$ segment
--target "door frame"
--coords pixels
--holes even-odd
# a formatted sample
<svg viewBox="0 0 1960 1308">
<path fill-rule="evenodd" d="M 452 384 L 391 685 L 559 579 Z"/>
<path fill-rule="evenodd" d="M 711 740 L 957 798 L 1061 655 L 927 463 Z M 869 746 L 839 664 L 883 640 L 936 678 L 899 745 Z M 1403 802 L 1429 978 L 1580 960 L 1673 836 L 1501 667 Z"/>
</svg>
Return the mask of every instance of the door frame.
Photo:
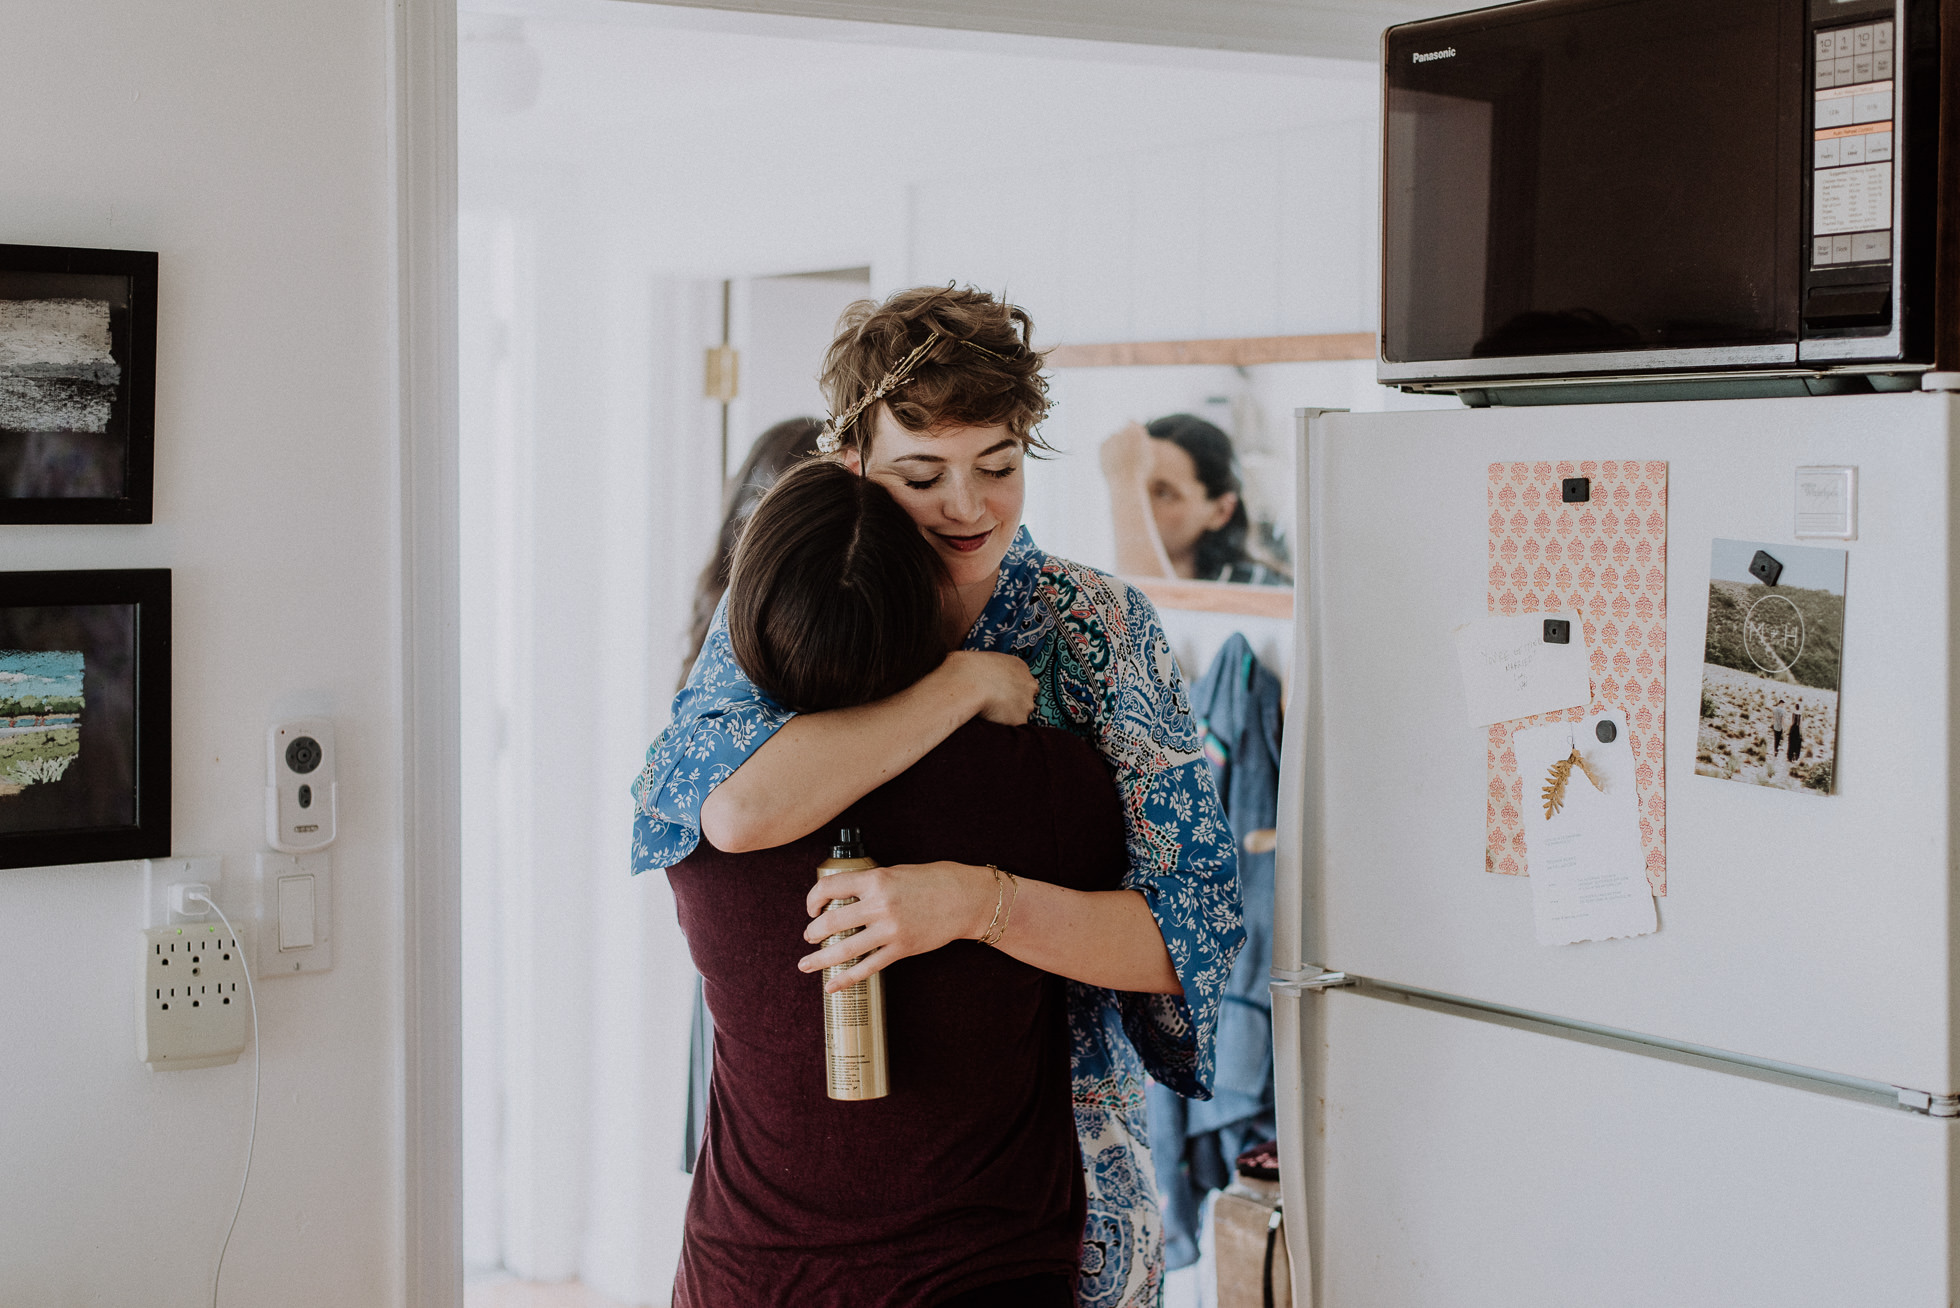
<svg viewBox="0 0 1960 1308">
<path fill-rule="evenodd" d="M 458 373 L 456 0 L 394 0 L 389 73 L 395 140 L 398 401 L 400 416 L 400 601 L 403 831 L 402 1212 L 403 1302 L 414 1308 L 460 1308 L 463 1300 L 461 1163 L 460 544 L 458 517 Z"/>
<path fill-rule="evenodd" d="M 456 0 L 393 0 L 389 84 L 394 130 L 397 350 L 400 457 L 403 976 L 402 1043 L 402 1301 L 410 1308 L 462 1308 L 460 612 Z M 1382 0 L 1379 17 L 1316 2 L 1276 5 L 1264 0 L 890 0 L 692 0 L 696 8 L 1193 48 L 1347 59 L 1375 58 L 1380 27 L 1439 9 L 1404 0 Z"/>
</svg>

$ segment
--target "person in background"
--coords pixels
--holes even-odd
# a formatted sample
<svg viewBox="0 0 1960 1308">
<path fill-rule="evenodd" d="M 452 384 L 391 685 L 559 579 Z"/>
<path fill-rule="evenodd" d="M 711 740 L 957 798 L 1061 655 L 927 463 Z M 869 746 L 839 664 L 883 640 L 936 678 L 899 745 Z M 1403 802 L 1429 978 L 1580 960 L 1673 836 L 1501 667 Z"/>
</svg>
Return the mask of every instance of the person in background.
<svg viewBox="0 0 1960 1308">
<path fill-rule="evenodd" d="M 1291 577 L 1255 557 L 1248 548 L 1250 522 L 1231 438 L 1216 426 L 1191 414 L 1175 414 L 1144 425 L 1132 423 L 1105 440 L 1100 454 L 1109 489 L 1119 574 L 1264 585 L 1291 585 Z"/>
<path fill-rule="evenodd" d="M 731 561 L 741 528 L 766 493 L 791 465 L 816 453 L 822 422 L 810 417 L 795 417 L 776 423 L 757 437 L 736 479 L 714 550 L 697 583 L 685 658 L 677 686 L 685 684 L 703 644 L 729 580 Z"/>
<path fill-rule="evenodd" d="M 1006 725 L 970 720 L 905 770 L 802 839 L 739 854 L 703 842 L 668 871 L 682 925 L 718 1024 L 709 1126 L 689 1198 L 675 1307 L 793 1304 L 817 1308 L 1070 1308 L 1087 1199 L 1072 1110 L 1064 973 L 1099 984 L 1173 990 L 1179 982 L 1147 913 L 1136 922 L 1138 949 L 1098 971 L 1067 925 L 1093 919 L 1092 902 L 1136 898 L 1119 886 L 1127 864 L 1123 812 L 1109 773 L 1091 744 L 1056 727 Z M 726 610 L 726 630 L 739 664 L 773 700 L 809 713 L 849 708 L 902 692 L 945 662 L 939 558 L 887 489 L 829 459 L 794 466 L 762 501 L 740 539 Z M 888 943 L 885 994 L 890 1093 L 876 1100 L 837 1102 L 826 1097 L 820 967 L 875 952 L 864 935 L 818 949 L 872 908 L 885 880 L 918 902 L 920 940 Z M 814 878 L 838 826 L 859 828 L 871 853 L 890 867 Z M 949 857 L 1001 872 L 971 884 Z"/>
<path fill-rule="evenodd" d="M 678 685 L 685 684 L 729 583 L 730 568 L 741 529 L 768 491 L 789 468 L 814 454 L 823 424 L 812 417 L 795 417 L 773 424 L 757 437 L 737 477 L 713 552 L 700 574 L 692 611 L 692 622 Z M 690 1034 L 688 1098 L 682 1153 L 683 1171 L 692 1172 L 706 1125 L 713 1036 L 713 1020 L 704 1000 L 701 977 L 696 976 Z"/>
</svg>

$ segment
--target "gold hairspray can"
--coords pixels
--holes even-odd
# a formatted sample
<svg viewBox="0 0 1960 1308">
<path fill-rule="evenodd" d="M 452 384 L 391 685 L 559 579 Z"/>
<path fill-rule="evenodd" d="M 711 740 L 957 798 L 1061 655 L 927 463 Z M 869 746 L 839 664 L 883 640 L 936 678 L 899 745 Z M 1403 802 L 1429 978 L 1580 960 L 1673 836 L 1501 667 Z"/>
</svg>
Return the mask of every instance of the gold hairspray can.
<svg viewBox="0 0 1960 1308">
<path fill-rule="evenodd" d="M 865 980 L 824 995 L 824 1011 L 827 1094 L 834 1100 L 868 1100 L 889 1094 L 888 1066 L 882 973 L 876 973 Z M 818 866 L 819 877 L 879 866 L 866 854 L 859 830 L 843 827 L 829 857 Z M 828 936 L 823 942 L 826 947 L 857 933 L 862 927 Z M 824 969 L 825 982 L 849 969 L 849 962 Z M 856 903 L 855 896 L 829 900 L 830 909 Z"/>
</svg>

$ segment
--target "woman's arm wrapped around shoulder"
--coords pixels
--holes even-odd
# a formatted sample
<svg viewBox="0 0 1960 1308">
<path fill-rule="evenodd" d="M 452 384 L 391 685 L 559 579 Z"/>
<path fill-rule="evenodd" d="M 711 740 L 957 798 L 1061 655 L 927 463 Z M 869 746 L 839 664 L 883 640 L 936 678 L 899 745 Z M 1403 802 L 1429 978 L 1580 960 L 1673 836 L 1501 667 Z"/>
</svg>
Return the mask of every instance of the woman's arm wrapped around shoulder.
<svg viewBox="0 0 1960 1308">
<path fill-rule="evenodd" d="M 1033 710 L 1035 685 L 1024 663 L 1011 655 L 958 650 L 922 681 L 888 698 L 864 705 L 800 715 L 775 703 L 750 682 L 734 659 L 723 612 L 718 614 L 687 684 L 676 697 L 673 720 L 653 745 L 634 788 L 637 804 L 632 861 L 634 872 L 669 866 L 687 856 L 704 835 L 718 848 L 730 853 L 772 847 L 803 836 L 917 761 L 975 715 L 1018 726 Z"/>
<path fill-rule="evenodd" d="M 770 700 L 750 681 L 733 659 L 723 610 L 719 609 L 685 686 L 676 694 L 670 723 L 653 743 L 632 788 L 636 804 L 632 857 L 633 873 L 672 866 L 693 851 L 702 834 L 702 808 L 709 795 L 796 715 Z"/>
<path fill-rule="evenodd" d="M 1142 893 L 1156 921 L 1182 990 L 1175 995 L 1111 991 L 1127 1033 L 1152 1077 L 1188 1098 L 1210 1097 L 1217 1019 L 1234 962 L 1244 941 L 1235 843 L 1199 740 L 1188 697 L 1158 616 L 1146 596 L 1117 580 L 1071 563 L 1057 572 L 1056 609 L 1078 663 L 1098 682 L 1097 743 L 1113 774 L 1124 807 L 1130 865 L 1123 886 Z"/>
</svg>

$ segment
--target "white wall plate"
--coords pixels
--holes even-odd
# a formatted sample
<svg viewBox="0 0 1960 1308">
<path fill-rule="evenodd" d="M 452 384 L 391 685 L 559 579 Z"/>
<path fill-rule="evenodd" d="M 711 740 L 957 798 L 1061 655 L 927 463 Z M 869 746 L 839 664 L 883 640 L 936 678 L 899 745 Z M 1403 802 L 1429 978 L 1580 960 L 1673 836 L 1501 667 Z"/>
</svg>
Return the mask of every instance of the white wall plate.
<svg viewBox="0 0 1960 1308">
<path fill-rule="evenodd" d="M 220 902 L 235 923 L 244 915 L 225 898 L 222 882 L 222 858 L 217 855 L 190 855 L 186 856 L 144 860 L 144 898 L 142 924 L 146 929 L 178 924 L 188 921 L 216 921 L 215 915 L 206 910 L 194 916 L 174 913 L 169 910 L 169 888 L 178 884 L 201 883 L 209 886 L 212 899 Z"/>
<path fill-rule="evenodd" d="M 266 851 L 257 856 L 258 904 L 257 955 L 256 976 L 267 978 L 328 970 L 332 965 L 332 888 L 331 857 L 327 852 L 293 855 Z"/>
</svg>

